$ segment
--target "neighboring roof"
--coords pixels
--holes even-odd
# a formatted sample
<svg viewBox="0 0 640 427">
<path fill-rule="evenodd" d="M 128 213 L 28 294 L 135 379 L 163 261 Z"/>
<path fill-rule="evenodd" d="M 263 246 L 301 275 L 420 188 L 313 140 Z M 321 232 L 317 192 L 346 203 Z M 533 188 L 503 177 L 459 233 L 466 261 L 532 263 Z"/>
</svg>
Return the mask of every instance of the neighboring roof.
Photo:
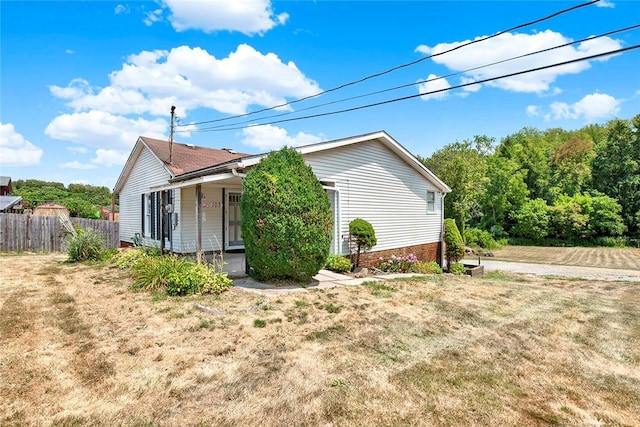
<svg viewBox="0 0 640 427">
<path fill-rule="evenodd" d="M 143 148 L 147 147 L 150 151 L 165 168 L 171 177 L 200 170 L 248 156 L 246 153 L 239 153 L 229 149 L 216 149 L 175 142 L 172 145 L 171 163 L 169 163 L 170 151 L 170 145 L 169 141 L 140 136 L 132 151 L 114 188 L 114 193 L 118 193 L 121 189 Z"/>
<path fill-rule="evenodd" d="M 445 194 L 451 192 L 451 188 L 441 180 L 406 149 L 385 131 L 379 131 L 372 133 L 302 146 L 295 148 L 303 155 L 328 150 L 353 144 L 376 140 L 383 144 L 432 183 Z M 182 181 L 227 171 L 238 168 L 242 169 L 256 164 L 263 158 L 269 154 L 267 153 L 256 155 L 248 156 L 198 170 L 188 173 L 184 173 L 174 177 L 171 181 Z"/>
<path fill-rule="evenodd" d="M 22 196 L 0 196 L 0 211 L 3 211 L 11 208 L 22 200 Z"/>
<path fill-rule="evenodd" d="M 11 182 L 11 177 L 4 176 L 0 176 L 0 186 L 8 186 Z"/>
</svg>

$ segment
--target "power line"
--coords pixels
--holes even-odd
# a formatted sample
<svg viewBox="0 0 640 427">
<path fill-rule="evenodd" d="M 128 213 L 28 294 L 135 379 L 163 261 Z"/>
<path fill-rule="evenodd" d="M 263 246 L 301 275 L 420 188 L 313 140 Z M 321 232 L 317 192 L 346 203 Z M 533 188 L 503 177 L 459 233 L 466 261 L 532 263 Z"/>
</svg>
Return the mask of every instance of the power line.
<svg viewBox="0 0 640 427">
<path fill-rule="evenodd" d="M 512 31 L 536 24 L 553 18 L 562 14 L 566 13 L 597 3 L 602 0 L 594 0 L 584 3 L 561 10 L 544 17 L 515 26 L 498 32 L 492 35 L 473 40 L 462 44 L 444 51 L 426 56 L 419 59 L 390 68 L 384 71 L 369 75 L 359 79 L 345 83 L 335 87 L 307 96 L 294 100 L 251 112 L 218 119 L 208 120 L 181 125 L 178 126 L 192 126 L 201 124 L 218 122 L 240 118 L 268 111 L 287 106 L 313 98 L 373 79 L 400 69 L 415 65 L 428 59 L 454 51 L 473 44 L 479 43 Z"/>
<path fill-rule="evenodd" d="M 640 48 L 640 44 L 636 44 L 628 47 L 601 53 L 562 62 L 506 74 L 499 76 L 484 79 L 432 91 L 378 102 L 345 109 L 292 118 L 273 121 L 266 123 L 220 129 L 212 128 L 203 128 L 189 131 L 192 132 L 208 132 L 238 130 L 251 127 L 255 127 L 314 118 L 344 113 L 383 105 L 415 98 L 418 97 L 452 90 L 493 81 L 557 67 L 616 54 Z"/>
<path fill-rule="evenodd" d="M 489 67 L 511 61 L 565 47 L 584 42 L 639 28 L 640 24 L 635 25 L 584 38 L 570 42 L 517 56 L 456 72 L 422 81 L 414 82 L 380 90 L 315 105 L 299 109 L 295 111 L 289 111 L 281 113 L 243 121 L 227 124 L 222 124 L 205 128 L 208 129 L 224 129 L 230 127 L 248 123 L 255 123 L 256 120 L 265 120 L 285 116 L 340 103 L 405 88 L 421 84 L 449 78 L 454 76 Z M 185 130 L 177 132 L 190 132 L 189 130 Z"/>
</svg>

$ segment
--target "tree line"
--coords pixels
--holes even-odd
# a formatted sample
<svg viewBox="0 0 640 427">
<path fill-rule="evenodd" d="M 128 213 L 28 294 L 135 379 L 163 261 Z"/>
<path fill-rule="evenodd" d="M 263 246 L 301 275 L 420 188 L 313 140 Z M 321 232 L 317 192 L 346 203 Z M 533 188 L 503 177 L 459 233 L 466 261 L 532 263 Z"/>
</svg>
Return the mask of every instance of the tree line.
<svg viewBox="0 0 640 427">
<path fill-rule="evenodd" d="M 62 183 L 45 181 L 33 179 L 17 180 L 12 183 L 14 194 L 22 197 L 25 207 L 32 208 L 44 203 L 56 203 L 65 206 L 69 211 L 71 217 L 91 218 L 100 219 L 100 208 L 111 209 L 111 191 L 107 187 L 73 183 L 66 186 Z"/>
<path fill-rule="evenodd" d="M 483 136 L 447 145 L 426 158 L 418 156 L 419 160 L 453 189 L 445 198 L 445 210 L 447 217 L 453 218 L 465 237 L 477 236 L 484 233 L 494 239 L 508 239 L 514 243 L 623 245 L 636 242 L 640 235 L 640 114 L 629 120 L 614 119 L 603 125 L 594 124 L 572 131 L 555 128 L 542 131 L 528 127 L 505 137 L 497 145 L 494 137 Z"/>
</svg>

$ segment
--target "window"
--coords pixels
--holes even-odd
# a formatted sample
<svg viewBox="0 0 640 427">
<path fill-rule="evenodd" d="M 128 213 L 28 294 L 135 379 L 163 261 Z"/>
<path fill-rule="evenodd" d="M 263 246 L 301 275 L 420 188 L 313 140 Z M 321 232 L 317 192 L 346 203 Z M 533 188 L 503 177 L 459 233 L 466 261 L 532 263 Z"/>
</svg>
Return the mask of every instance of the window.
<svg viewBox="0 0 640 427">
<path fill-rule="evenodd" d="M 155 234 L 152 225 L 152 216 L 153 212 L 152 201 L 154 198 L 154 193 L 148 194 L 142 194 L 142 209 L 141 213 L 142 223 L 142 237 L 149 237 Z"/>
<path fill-rule="evenodd" d="M 436 193 L 433 191 L 427 191 L 427 212 L 435 212 L 436 208 L 435 203 L 436 198 L 435 195 Z"/>
</svg>

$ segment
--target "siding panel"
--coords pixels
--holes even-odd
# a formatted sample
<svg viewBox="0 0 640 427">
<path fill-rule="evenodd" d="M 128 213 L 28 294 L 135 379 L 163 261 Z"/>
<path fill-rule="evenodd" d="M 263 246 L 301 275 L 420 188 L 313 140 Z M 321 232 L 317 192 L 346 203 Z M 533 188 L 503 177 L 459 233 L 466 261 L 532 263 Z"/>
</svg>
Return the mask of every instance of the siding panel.
<svg viewBox="0 0 640 427">
<path fill-rule="evenodd" d="M 377 251 L 435 242 L 439 242 L 441 233 L 442 197 L 437 188 L 381 143 L 374 140 L 333 150 L 305 155 L 305 160 L 312 168 L 319 179 L 335 181 L 339 192 L 340 224 L 343 254 L 348 254 L 348 226 L 350 221 L 358 216 L 372 223 L 379 243 L 372 250 Z M 427 191 L 436 191 L 436 212 L 427 213 L 426 201 Z"/>
<path fill-rule="evenodd" d="M 120 215 L 119 219 L 120 225 L 119 231 L 120 241 L 133 243 L 134 234 L 142 232 L 141 215 L 141 194 L 150 192 L 150 187 L 166 183 L 171 176 L 166 170 L 148 150 L 144 146 L 124 185 L 120 193 Z M 150 239 L 144 239 L 147 245 L 155 246 L 159 246 L 159 241 L 153 241 Z"/>
</svg>

